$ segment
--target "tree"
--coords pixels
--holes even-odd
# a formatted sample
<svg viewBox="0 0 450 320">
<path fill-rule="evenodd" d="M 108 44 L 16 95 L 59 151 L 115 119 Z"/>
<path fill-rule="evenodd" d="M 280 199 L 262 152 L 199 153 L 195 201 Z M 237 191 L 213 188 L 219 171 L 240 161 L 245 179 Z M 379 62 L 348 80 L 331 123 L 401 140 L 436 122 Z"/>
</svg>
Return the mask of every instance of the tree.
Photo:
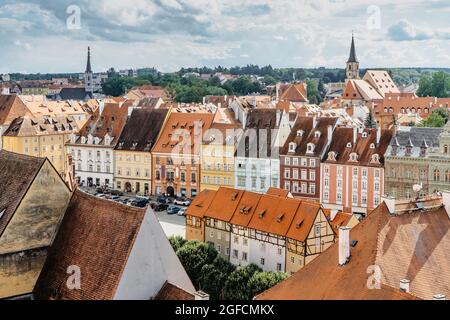
<svg viewBox="0 0 450 320">
<path fill-rule="evenodd" d="M 120 77 L 114 77 L 106 80 L 102 85 L 102 90 L 104 94 L 117 97 L 122 95 L 128 90 L 134 87 L 143 85 L 151 83 L 147 80 L 139 79 L 140 78 Z"/>
<path fill-rule="evenodd" d="M 248 287 L 252 298 L 261 293 L 274 286 L 288 277 L 288 274 L 281 272 L 259 272 L 254 274 L 251 278 L 248 283 Z"/>
<path fill-rule="evenodd" d="M 169 236 L 169 241 L 174 251 L 177 252 L 177 250 L 184 246 L 184 245 L 187 241 L 183 238 L 180 236 L 171 236 L 170 238 Z"/>
<path fill-rule="evenodd" d="M 422 76 L 419 82 L 419 87 L 417 91 L 417 95 L 420 97 L 427 97 L 432 96 L 433 92 L 432 85 L 432 77 L 428 75 L 423 75 L 425 76 Z"/>
<path fill-rule="evenodd" d="M 308 80 L 306 81 L 307 87 L 307 94 L 309 102 L 313 104 L 318 104 L 323 101 L 322 100 L 320 93 L 318 89 L 318 86 L 316 82 L 312 80 Z"/>
<path fill-rule="evenodd" d="M 376 128 L 377 126 L 377 124 L 374 118 L 372 111 L 369 111 L 369 112 L 365 120 L 365 124 L 364 122 L 366 128 Z"/>
<path fill-rule="evenodd" d="M 254 264 L 250 264 L 244 267 L 239 267 L 234 271 L 230 275 L 227 280 L 223 289 L 223 299 L 232 300 L 249 300 L 253 298 L 249 286 L 248 288 L 248 283 L 254 274 L 258 272 L 262 272 L 261 268 Z"/>
<path fill-rule="evenodd" d="M 428 118 L 421 122 L 419 126 L 422 127 L 442 127 L 446 124 L 449 119 L 449 114 L 447 110 L 443 108 L 441 108 L 434 110 L 428 117 Z"/>
<path fill-rule="evenodd" d="M 176 253 L 187 273 L 194 285 L 198 288 L 199 286 L 199 280 L 203 266 L 207 264 L 211 264 L 214 260 L 217 257 L 218 253 L 214 247 L 208 244 L 196 241 L 187 241 L 182 247 L 178 249 Z"/>
<path fill-rule="evenodd" d="M 221 257 L 222 256 L 217 256 L 213 263 L 204 265 L 201 270 L 199 278 L 199 289 L 209 294 L 212 300 L 217 300 L 222 299 L 222 292 L 226 281 L 231 273 L 235 270 L 235 266 Z"/>
<path fill-rule="evenodd" d="M 441 71 L 433 74 L 432 79 L 432 96 L 440 98 L 444 98 L 449 97 L 450 91 L 450 75 L 446 73 Z"/>
</svg>

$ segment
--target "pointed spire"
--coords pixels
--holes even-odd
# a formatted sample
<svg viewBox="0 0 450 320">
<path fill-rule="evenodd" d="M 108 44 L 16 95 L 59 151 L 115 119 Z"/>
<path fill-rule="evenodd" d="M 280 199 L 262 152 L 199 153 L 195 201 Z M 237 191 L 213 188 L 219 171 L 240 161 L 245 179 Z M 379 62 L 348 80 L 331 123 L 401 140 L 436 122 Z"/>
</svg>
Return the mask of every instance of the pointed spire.
<svg viewBox="0 0 450 320">
<path fill-rule="evenodd" d="M 90 56 L 90 47 L 88 46 L 87 62 L 86 70 L 85 73 L 92 73 L 91 65 Z"/>
<path fill-rule="evenodd" d="M 400 147 L 400 143 L 399 143 L 397 135 L 396 136 L 395 134 L 394 139 L 391 140 L 391 146 Z"/>
<path fill-rule="evenodd" d="M 429 147 L 427 141 L 426 143 L 426 139 L 424 138 L 421 145 L 421 148 L 425 148 L 425 149 Z"/>
<path fill-rule="evenodd" d="M 409 136 L 408 142 L 406 146 L 406 147 L 410 147 L 410 148 L 414 147 L 413 142 L 412 144 L 411 136 Z"/>
<path fill-rule="evenodd" d="M 349 58 L 347 62 L 358 62 L 357 58 L 356 57 L 356 51 L 355 49 L 354 36 L 352 31 L 352 40 L 351 45 L 350 54 Z"/>
</svg>

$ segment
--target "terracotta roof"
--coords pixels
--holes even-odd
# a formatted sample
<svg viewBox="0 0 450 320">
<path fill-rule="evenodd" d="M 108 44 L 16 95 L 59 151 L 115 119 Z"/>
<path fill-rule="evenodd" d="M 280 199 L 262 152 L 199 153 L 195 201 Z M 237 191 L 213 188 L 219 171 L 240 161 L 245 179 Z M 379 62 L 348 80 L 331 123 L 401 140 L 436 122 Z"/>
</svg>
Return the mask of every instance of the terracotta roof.
<svg viewBox="0 0 450 320">
<path fill-rule="evenodd" d="M 389 228 L 390 220 L 399 219 L 393 224 L 398 225 L 402 224 L 406 226 L 410 220 L 409 216 L 390 218 L 385 204 L 383 203 L 368 217 L 350 231 L 350 241 L 357 240 L 356 245 L 350 247 L 351 257 L 348 263 L 343 266 L 338 266 L 338 243 L 334 244 L 302 269 L 286 280 L 257 296 L 257 299 L 320 300 L 384 300 L 417 299 L 413 295 L 399 292 L 399 281 L 407 276 L 403 273 L 396 273 L 396 283 L 392 282 L 391 286 L 382 280 L 381 289 L 368 289 L 368 277 L 373 273 L 368 273 L 368 267 L 378 264 L 376 260 L 379 253 L 380 245 L 387 250 L 392 244 L 388 241 L 383 241 L 379 230 L 389 230 L 395 235 L 399 231 Z M 403 255 L 404 259 L 398 260 L 394 258 L 391 263 L 397 264 L 402 268 L 408 265 L 412 267 L 411 260 L 411 255 Z M 422 259 L 426 257 L 429 252 L 425 242 L 421 242 L 424 250 L 416 251 Z M 390 278 L 392 270 L 382 269 L 383 276 Z M 441 271 L 435 271 L 438 278 L 446 277 L 446 273 Z M 402 244 L 402 239 L 398 238 L 396 246 L 406 249 Z M 448 228 L 448 216 L 445 224 Z M 418 267 L 414 270 L 420 270 L 420 263 Z M 435 288 L 436 293 L 441 290 Z"/>
<path fill-rule="evenodd" d="M 45 158 L 38 158 L 10 152 L 4 150 L 0 150 L 0 236 L 1 236 L 6 227 L 32 183 L 35 177 L 46 160 Z"/>
<path fill-rule="evenodd" d="M 33 117 L 28 117 L 28 116 L 16 118 L 4 133 L 5 136 L 40 136 L 45 135 L 66 134 L 77 133 L 79 130 L 77 123 L 72 116 L 58 115 L 50 117 L 49 116 Z"/>
<path fill-rule="evenodd" d="M 9 125 L 15 118 L 25 116 L 31 116 L 32 114 L 30 110 L 26 106 L 17 95 L 0 95 L 0 126 L 5 125 Z"/>
<path fill-rule="evenodd" d="M 194 300 L 195 298 L 193 294 L 189 293 L 182 289 L 166 281 L 163 286 L 154 299 L 155 300 Z"/>
<path fill-rule="evenodd" d="M 352 217 L 352 214 L 350 213 L 338 212 L 330 223 L 335 233 L 338 234 L 339 227 L 346 226 L 348 225 L 348 223 Z"/>
<path fill-rule="evenodd" d="M 175 112 L 170 114 L 168 119 L 163 127 L 162 131 L 159 138 L 153 148 L 152 152 L 163 153 L 169 153 L 176 152 L 179 154 L 186 152 L 189 154 L 194 154 L 200 151 L 200 145 L 202 142 L 203 135 L 210 126 L 213 120 L 214 115 L 211 113 L 179 113 Z M 184 135 L 188 133 L 188 137 Z"/>
<path fill-rule="evenodd" d="M 309 143 L 313 143 L 315 147 L 313 153 L 308 155 L 321 156 L 331 137 L 328 137 L 328 127 L 331 126 L 333 130 L 337 123 L 338 118 L 320 117 L 322 118 L 304 117 L 298 117 L 284 145 L 281 149 L 280 154 L 285 155 L 305 155 L 307 151 L 307 146 Z M 289 152 L 289 144 L 293 142 L 296 144 L 295 152 Z M 316 122 L 316 127 L 312 127 L 315 120 Z M 299 136 L 298 132 L 302 132 L 302 136 Z M 317 132 L 320 136 L 316 136 Z"/>
<path fill-rule="evenodd" d="M 217 191 L 215 196 L 208 209 L 205 214 L 205 216 L 227 222 L 230 221 L 239 203 L 244 191 L 225 187 L 220 187 Z"/>
<path fill-rule="evenodd" d="M 270 186 L 266 193 L 266 194 L 271 195 L 273 195 L 283 197 L 285 198 L 289 196 L 290 192 L 288 190 L 279 188 L 271 187 Z"/>
<path fill-rule="evenodd" d="M 34 291 L 35 297 L 39 299 L 97 300 L 112 299 L 114 296 L 130 253 L 144 216 L 144 210 L 131 207 L 95 197 L 76 190 L 73 195 L 49 254 Z M 67 279 L 66 268 L 73 265 L 78 266 L 82 273 L 82 284 L 80 290 L 69 290 L 65 284 Z"/>
<path fill-rule="evenodd" d="M 150 152 L 158 137 L 167 115 L 168 111 L 167 109 L 134 109 L 131 114 L 126 123 L 115 148 L 117 150 L 142 151 Z"/>
<path fill-rule="evenodd" d="M 384 96 L 389 93 L 401 93 L 397 86 L 394 82 L 389 74 L 387 70 L 367 70 L 363 78 L 364 81 L 366 81 L 379 92 L 380 95 Z"/>
<path fill-rule="evenodd" d="M 240 226 L 247 227 L 253 215 L 262 196 L 261 194 L 245 191 L 242 196 L 240 201 L 231 219 L 230 223 Z"/>
<path fill-rule="evenodd" d="M 327 153 L 324 158 L 324 162 L 330 163 L 353 164 L 363 166 L 381 166 L 384 162 L 384 155 L 388 147 L 392 137 L 392 130 L 381 130 L 381 134 L 379 143 L 377 143 L 377 129 L 365 129 L 361 132 L 357 131 L 356 143 L 353 143 L 355 128 L 349 128 L 339 127 L 334 130 L 332 141 Z M 351 153 L 357 153 L 357 162 L 349 162 Z M 379 163 L 372 162 L 372 155 L 379 154 Z M 329 159 L 330 152 L 335 152 L 335 160 Z M 363 134 L 367 134 L 367 137 L 363 138 Z"/>
<path fill-rule="evenodd" d="M 203 137 L 203 144 L 207 145 L 211 144 L 212 145 L 229 145 L 234 146 L 236 142 L 236 135 L 240 126 L 235 123 L 216 123 L 214 122 L 204 134 Z"/>
<path fill-rule="evenodd" d="M 80 136 L 76 142 L 80 144 L 81 136 L 87 137 L 90 133 L 93 137 L 104 138 L 107 133 L 114 138 L 111 145 L 115 145 L 120 136 L 128 116 L 128 110 L 134 102 L 130 100 L 128 100 L 122 103 L 105 103 L 103 110 L 101 114 L 98 108 L 80 131 Z"/>
<path fill-rule="evenodd" d="M 321 208 L 319 204 L 312 202 L 302 201 L 296 211 L 291 224 L 287 232 L 286 237 L 297 240 L 302 242 L 306 240 L 314 224 L 315 220 L 320 208 Z"/>
<path fill-rule="evenodd" d="M 187 208 L 186 215 L 202 218 L 203 218 L 205 213 L 208 209 L 209 206 L 213 200 L 217 192 L 213 190 L 205 189 L 196 196 L 189 207 Z"/>
<path fill-rule="evenodd" d="M 267 195 L 262 196 L 248 225 L 249 228 L 278 235 L 285 236 L 287 233 L 292 221 L 301 201 L 295 199 L 285 198 L 281 198 L 277 196 Z"/>
<path fill-rule="evenodd" d="M 308 102 L 306 91 L 306 88 L 304 83 L 296 83 L 290 85 L 283 90 L 282 88 L 282 93 L 280 97 L 280 100 L 293 102 Z"/>
</svg>

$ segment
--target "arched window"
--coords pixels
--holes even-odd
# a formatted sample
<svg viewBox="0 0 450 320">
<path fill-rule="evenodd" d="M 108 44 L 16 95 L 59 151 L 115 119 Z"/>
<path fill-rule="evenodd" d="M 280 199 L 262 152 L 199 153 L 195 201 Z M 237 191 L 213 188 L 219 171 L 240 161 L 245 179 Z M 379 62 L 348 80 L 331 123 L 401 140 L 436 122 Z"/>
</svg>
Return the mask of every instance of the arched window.
<svg viewBox="0 0 450 320">
<path fill-rule="evenodd" d="M 448 145 L 444 145 L 444 154 L 448 154 L 449 152 L 449 146 Z"/>
<path fill-rule="evenodd" d="M 435 169 L 434 172 L 434 181 L 440 181 L 440 171 L 439 169 Z"/>
<path fill-rule="evenodd" d="M 446 170 L 445 177 L 445 182 L 450 182 L 450 170 Z"/>
</svg>

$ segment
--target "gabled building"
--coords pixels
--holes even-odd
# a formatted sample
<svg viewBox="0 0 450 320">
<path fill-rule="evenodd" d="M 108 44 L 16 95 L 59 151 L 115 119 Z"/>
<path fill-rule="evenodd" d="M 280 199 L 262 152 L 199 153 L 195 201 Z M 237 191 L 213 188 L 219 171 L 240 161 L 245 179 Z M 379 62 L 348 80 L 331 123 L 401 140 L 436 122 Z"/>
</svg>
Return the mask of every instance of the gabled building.
<svg viewBox="0 0 450 320">
<path fill-rule="evenodd" d="M 52 244 L 62 218 L 70 200 L 71 192 L 50 162 L 44 158 L 38 158 L 6 151 L 0 149 L 0 298 L 17 298 L 29 296 L 33 289 L 44 264 L 49 248 Z"/>
<path fill-rule="evenodd" d="M 0 151 L 2 148 L 2 138 L 3 134 L 10 125 L 12 121 L 18 117 L 28 116 L 32 116 L 32 113 L 17 95 L 5 95 L 1 94 L 0 97 Z"/>
<path fill-rule="evenodd" d="M 235 188 L 264 193 L 271 187 L 280 188 L 280 165 L 279 152 L 290 132 L 289 119 L 289 114 L 279 109 L 253 109 L 248 112 L 246 119 L 243 135 L 240 138 L 236 152 L 235 167 Z"/>
<path fill-rule="evenodd" d="M 220 188 L 216 191 L 206 190 L 199 194 L 200 200 L 196 198 L 187 212 L 187 222 L 186 238 L 204 225 L 205 242 L 209 243 L 217 249 L 223 258 L 238 266 L 242 266 L 254 263 L 266 271 L 273 271 L 294 272 L 308 263 L 333 243 L 335 235 L 328 220 L 319 204 L 295 199 L 283 190 L 271 190 L 271 194 L 263 194 L 227 188 Z M 197 223 L 195 229 L 191 222 L 195 217 Z"/>
<path fill-rule="evenodd" d="M 186 212 L 186 240 L 197 240 L 205 243 L 205 214 L 214 198 L 216 194 L 216 191 L 207 189 L 205 189 L 195 197 L 191 204 L 188 208 Z"/>
<path fill-rule="evenodd" d="M 384 156 L 392 137 L 392 132 L 388 130 L 374 129 L 363 129 L 338 127 L 334 130 L 332 141 L 321 165 L 321 202 L 325 208 L 330 209 L 335 212 L 339 211 L 355 213 L 365 215 L 381 203 L 381 197 L 384 193 Z"/>
<path fill-rule="evenodd" d="M 67 153 L 71 155 L 74 161 L 75 171 L 75 175 L 77 182 L 80 186 L 104 186 L 113 189 L 114 163 L 113 151 L 121 134 L 129 113 L 133 106 L 133 101 L 128 101 L 117 103 L 106 103 L 101 105 L 81 129 L 79 133 L 71 135 L 70 140 L 66 143 Z"/>
<path fill-rule="evenodd" d="M 449 296 L 450 281 L 445 271 L 449 263 L 447 257 L 450 244 L 449 228 L 450 224 L 448 213 L 450 206 L 450 194 L 446 191 L 441 199 L 433 198 L 403 201 L 387 198 L 360 223 L 352 229 L 345 227 L 339 228 L 339 241 L 332 246 L 304 268 L 289 278 L 256 297 L 257 299 L 324 300 L 410 300 L 416 299 L 442 300 Z"/>
<path fill-rule="evenodd" d="M 193 285 L 176 255 L 151 209 L 146 211 L 92 196 L 76 189 L 73 195 L 55 239 L 33 292 L 34 298 L 46 300 L 139 300 L 162 299 L 185 300 L 194 300 L 197 294 Z M 80 287 L 76 286 L 76 275 L 79 275 Z"/>
<path fill-rule="evenodd" d="M 289 136 L 280 152 L 280 165 L 281 181 L 280 186 L 289 191 L 296 197 L 319 201 L 320 197 L 320 184 L 321 178 L 320 163 L 331 142 L 332 136 L 338 122 L 338 118 L 297 117 L 296 121 Z"/>
<path fill-rule="evenodd" d="M 3 135 L 3 145 L 4 149 L 9 151 L 42 158 L 48 158 L 59 173 L 63 176 L 69 171 L 65 143 L 69 140 L 70 136 L 79 132 L 79 127 L 77 122 L 72 116 L 61 114 L 54 116 L 45 116 L 33 117 L 25 116 L 14 119 Z"/>
<path fill-rule="evenodd" d="M 201 146 L 203 135 L 210 127 L 214 117 L 213 113 L 205 111 L 192 113 L 190 112 L 171 112 L 156 143 L 152 149 L 153 191 L 155 195 L 163 194 L 193 198 L 200 190 L 200 180 Z"/>
<path fill-rule="evenodd" d="M 307 87 L 306 83 L 294 83 L 292 84 L 277 84 L 276 88 L 277 96 L 277 100 L 281 101 L 294 103 L 295 105 L 300 106 L 308 103 L 307 92 Z"/>
<path fill-rule="evenodd" d="M 434 178 L 432 174 L 430 176 L 431 167 L 433 150 L 439 149 L 439 135 L 443 132 L 442 128 L 399 127 L 390 142 L 385 154 L 385 193 L 396 198 L 404 198 L 406 199 L 418 196 L 413 189 L 414 184 L 421 185 L 420 195 L 423 196 L 433 193 L 435 190 L 429 187 Z"/>
<path fill-rule="evenodd" d="M 115 169 L 114 182 L 114 188 L 121 191 L 137 193 L 137 194 L 150 195 L 152 188 L 152 171 L 151 150 L 156 142 L 163 126 L 169 113 L 169 109 L 145 109 L 136 108 L 132 112 L 126 123 L 114 150 Z"/>
</svg>

